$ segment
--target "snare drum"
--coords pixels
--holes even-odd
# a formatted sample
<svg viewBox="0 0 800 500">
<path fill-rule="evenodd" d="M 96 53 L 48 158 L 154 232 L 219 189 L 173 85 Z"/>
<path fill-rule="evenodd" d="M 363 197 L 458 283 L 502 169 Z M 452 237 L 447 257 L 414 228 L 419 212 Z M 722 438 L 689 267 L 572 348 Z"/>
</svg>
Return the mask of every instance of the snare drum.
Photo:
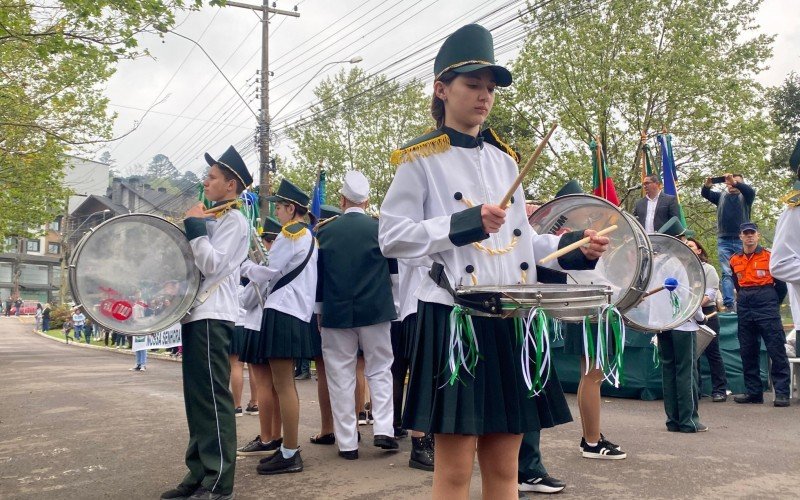
<svg viewBox="0 0 800 500">
<path fill-rule="evenodd" d="M 636 305 L 644 293 L 652 270 L 650 241 L 642 227 L 634 217 L 622 211 L 606 200 L 595 196 L 577 194 L 561 196 L 543 205 L 530 216 L 529 223 L 538 234 L 560 234 L 565 231 L 583 231 L 587 229 L 600 230 L 615 224 L 619 226 L 617 230 L 607 235 L 610 241 L 608 249 L 598 260 L 595 269 L 591 270 L 568 271 L 569 276 L 579 285 L 602 285 L 611 289 L 611 303 L 623 312 Z"/>
<path fill-rule="evenodd" d="M 468 314 L 475 316 L 485 316 L 505 318 L 516 317 L 527 317 L 532 309 L 541 308 L 551 317 L 565 321 L 582 321 L 585 316 L 596 316 L 602 308 L 610 304 L 612 293 L 611 287 L 603 285 L 519 284 L 504 286 L 467 286 L 455 288 L 455 302 L 464 308 Z"/>
<path fill-rule="evenodd" d="M 705 275 L 700 260 L 689 247 L 677 239 L 666 234 L 648 234 L 653 250 L 653 270 L 646 290 L 654 290 L 664 285 L 666 279 L 671 278 L 677 280 L 678 285 L 674 292 L 677 298 L 674 311 L 669 290 L 662 290 L 646 297 L 635 307 L 624 313 L 624 317 L 633 328 L 644 331 L 657 332 L 670 330 L 690 320 L 701 305 L 705 291 Z"/>
<path fill-rule="evenodd" d="M 91 319 L 104 327 L 126 335 L 142 335 L 157 332 L 175 325 L 193 305 L 200 286 L 200 274 L 195 264 L 190 245 L 184 233 L 175 225 L 157 216 L 145 214 L 129 214 L 113 218 L 99 225 L 84 236 L 75 248 L 69 266 L 69 284 L 73 297 Z"/>
<path fill-rule="evenodd" d="M 711 328 L 705 325 L 699 325 L 699 329 L 696 334 L 696 353 L 694 354 L 698 360 L 705 350 L 707 348 L 717 335 Z"/>
</svg>

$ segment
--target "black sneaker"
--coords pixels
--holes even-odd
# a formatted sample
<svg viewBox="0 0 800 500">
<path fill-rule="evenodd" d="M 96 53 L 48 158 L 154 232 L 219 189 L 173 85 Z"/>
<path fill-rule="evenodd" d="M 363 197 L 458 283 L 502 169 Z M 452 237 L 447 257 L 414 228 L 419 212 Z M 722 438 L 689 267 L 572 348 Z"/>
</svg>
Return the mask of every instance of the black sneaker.
<svg viewBox="0 0 800 500">
<path fill-rule="evenodd" d="M 242 456 L 259 456 L 268 455 L 282 444 L 282 438 L 264 443 L 260 440 L 260 436 L 256 436 L 253 440 L 237 450 L 237 455 Z"/>
<path fill-rule="evenodd" d="M 303 471 L 303 463 L 299 448 L 291 458 L 284 458 L 280 448 L 267 460 L 257 466 L 257 473 L 263 475 L 271 475 L 287 473 L 297 473 Z"/>
<path fill-rule="evenodd" d="M 608 443 L 599 442 L 596 446 L 592 447 L 587 444 L 583 447 L 582 454 L 583 458 L 617 460 L 626 458 L 626 453 L 619 450 L 608 445 Z"/>
<path fill-rule="evenodd" d="M 311 378 L 310 373 L 308 372 L 303 372 L 294 377 L 295 380 L 307 380 Z"/>
<path fill-rule="evenodd" d="M 227 494 L 215 493 L 210 491 L 202 487 L 198 488 L 192 496 L 188 497 L 191 500 L 233 500 L 235 497 L 234 493 Z"/>
<path fill-rule="evenodd" d="M 179 499 L 185 499 L 189 497 L 193 494 L 199 489 L 199 485 L 191 486 L 180 484 L 176 487 L 161 494 L 160 499 L 164 500 Z"/>
<path fill-rule="evenodd" d="M 713 394 L 712 397 L 712 402 L 726 402 L 727 400 L 727 395 L 723 393 L 719 393 L 717 394 Z"/>
<path fill-rule="evenodd" d="M 521 492 L 533 492 L 551 494 L 560 492 L 565 489 L 566 485 L 564 482 L 547 475 L 540 477 L 535 477 L 518 483 L 518 490 Z"/>
<path fill-rule="evenodd" d="M 394 427 L 394 436 L 397 440 L 398 439 L 404 438 L 408 436 L 408 431 L 405 429 L 398 427 Z"/>
<path fill-rule="evenodd" d="M 743 394 L 741 395 L 734 396 L 734 402 L 741 404 L 763 404 L 763 395 L 759 394 Z"/>
<path fill-rule="evenodd" d="M 371 410 L 367 410 L 366 413 L 366 421 L 368 425 L 372 425 L 374 424 L 374 420 Z"/>
<path fill-rule="evenodd" d="M 773 404 L 774 407 L 789 407 L 790 405 L 789 397 L 785 395 L 776 395 Z"/>
<path fill-rule="evenodd" d="M 239 417 L 243 416 L 243 411 L 241 407 L 236 407 L 234 413 L 235 413 L 235 417 Z"/>
<path fill-rule="evenodd" d="M 367 416 L 367 412 L 365 411 L 361 411 L 358 415 L 358 425 L 360 426 L 369 424 L 368 423 Z"/>
<path fill-rule="evenodd" d="M 605 444 L 609 447 L 619 450 L 621 450 L 621 447 L 607 440 L 602 433 L 600 435 L 599 444 Z M 586 447 L 586 440 L 582 436 L 580 444 L 580 452 Z"/>
<path fill-rule="evenodd" d="M 258 404 L 252 405 L 248 403 L 248 405 L 245 409 L 244 411 L 246 414 L 253 415 L 258 415 L 259 413 L 259 409 Z"/>
</svg>

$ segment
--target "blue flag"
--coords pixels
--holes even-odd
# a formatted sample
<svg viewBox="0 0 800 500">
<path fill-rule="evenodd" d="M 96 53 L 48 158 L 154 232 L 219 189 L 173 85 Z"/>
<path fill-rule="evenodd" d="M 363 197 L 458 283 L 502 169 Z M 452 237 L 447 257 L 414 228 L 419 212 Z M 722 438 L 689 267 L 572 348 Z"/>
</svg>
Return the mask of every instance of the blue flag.
<svg viewBox="0 0 800 500">
<path fill-rule="evenodd" d="M 687 227 L 684 213 L 677 190 L 677 171 L 675 165 L 671 142 L 671 134 L 660 134 L 656 137 L 661 150 L 662 162 L 662 166 L 664 193 L 677 197 L 681 222 L 685 228 Z"/>
<path fill-rule="evenodd" d="M 325 202 L 325 170 L 320 170 L 319 176 L 317 182 L 314 187 L 312 194 L 311 206 L 310 211 L 319 220 L 321 207 Z"/>
</svg>

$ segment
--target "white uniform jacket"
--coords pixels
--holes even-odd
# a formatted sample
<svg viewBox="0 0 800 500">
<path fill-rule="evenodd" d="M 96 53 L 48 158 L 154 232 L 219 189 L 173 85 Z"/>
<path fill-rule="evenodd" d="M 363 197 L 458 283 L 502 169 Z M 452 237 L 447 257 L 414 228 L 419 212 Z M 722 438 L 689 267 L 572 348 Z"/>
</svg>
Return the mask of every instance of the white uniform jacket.
<svg viewBox="0 0 800 500">
<path fill-rule="evenodd" d="M 301 264 L 305 259 L 309 250 L 313 236 L 309 230 L 304 227 L 293 237 L 286 237 L 287 227 L 278 235 L 269 252 L 269 261 L 267 266 L 258 265 L 249 260 L 243 264 L 243 275 L 252 281 L 262 285 L 269 283 L 270 291 L 280 278 L 289 273 Z M 276 310 L 295 317 L 309 323 L 313 312 L 317 281 L 317 257 L 318 249 L 315 243 L 312 249 L 312 255 L 305 267 L 291 282 L 274 292 L 270 292 L 265 302 L 264 308 Z"/>
<path fill-rule="evenodd" d="M 793 288 L 795 296 L 800 297 L 800 207 L 788 207 L 781 215 L 778 220 L 775 231 L 775 236 L 770 258 L 770 272 L 774 278 L 784 281 L 789 288 Z"/>
<path fill-rule="evenodd" d="M 528 224 L 522 188 L 516 188 L 513 202 L 507 209 L 505 222 L 500 231 L 485 238 L 480 225 L 480 205 L 499 203 L 518 175 L 517 163 L 509 154 L 490 143 L 444 127 L 447 139 L 447 146 L 435 145 L 432 152 L 417 154 L 418 148 L 441 140 L 443 136 L 407 147 L 393 154 L 393 161 L 400 164 L 381 207 L 379 239 L 383 255 L 400 259 L 418 259 L 426 256 L 443 265 L 451 286 L 531 284 L 536 283 L 536 260 L 558 249 L 559 236 L 536 234 Z M 418 300 L 453 305 L 453 297 L 430 278 L 422 280 L 416 294 Z M 548 262 L 547 267 L 561 269 L 556 260 Z"/>
<path fill-rule="evenodd" d="M 262 297 L 265 297 L 268 283 L 260 285 L 252 281 L 244 287 L 240 296 L 242 304 L 246 311 L 245 315 L 244 324 L 245 329 L 260 331 L 263 312 L 263 307 L 257 295 L 260 293 Z"/>
<path fill-rule="evenodd" d="M 239 267 L 246 258 L 249 244 L 249 230 L 247 221 L 238 210 L 230 210 L 223 216 L 206 220 L 195 218 L 186 219 L 184 223 L 194 256 L 194 261 L 204 278 L 200 288 L 201 293 L 218 283 L 220 284 L 202 304 L 196 305 L 180 322 L 185 323 L 205 319 L 213 319 L 236 322 L 238 315 L 238 301 Z"/>
<path fill-rule="evenodd" d="M 402 321 L 408 316 L 417 312 L 418 301 L 416 297 L 417 290 L 424 279 L 430 280 L 427 274 L 430 268 L 413 266 L 411 262 L 404 259 L 398 259 L 399 282 L 398 301 L 399 301 L 398 312 L 398 321 Z"/>
</svg>

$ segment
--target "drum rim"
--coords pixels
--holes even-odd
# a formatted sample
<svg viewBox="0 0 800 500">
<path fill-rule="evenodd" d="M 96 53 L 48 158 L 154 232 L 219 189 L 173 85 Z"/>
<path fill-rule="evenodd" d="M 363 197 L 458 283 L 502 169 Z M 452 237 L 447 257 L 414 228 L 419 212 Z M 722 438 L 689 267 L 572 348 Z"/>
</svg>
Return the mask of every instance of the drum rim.
<svg viewBox="0 0 800 500">
<path fill-rule="evenodd" d="M 546 206 L 561 203 L 565 200 L 582 198 L 596 200 L 620 213 L 629 225 L 636 238 L 637 250 L 636 254 L 637 260 L 637 274 L 625 291 L 620 293 L 616 301 L 611 303 L 623 313 L 635 307 L 646 292 L 652 273 L 652 245 L 645 230 L 635 217 L 609 201 L 596 195 L 585 193 L 581 194 L 575 193 L 557 197 L 541 205 L 537 212 Z M 531 218 L 535 217 L 535 212 L 529 219 L 529 225 L 531 222 Z M 643 288 L 637 289 L 637 285 Z"/>
<path fill-rule="evenodd" d="M 665 327 L 658 328 L 642 325 L 631 319 L 626 314 L 635 308 L 632 308 L 627 311 L 623 312 L 623 316 L 626 322 L 635 329 L 646 332 L 656 333 L 671 330 L 683 324 L 691 319 L 692 315 L 680 321 L 669 323 Z M 703 282 L 703 291 L 705 291 L 705 275 L 702 271 L 702 263 L 697 255 L 679 239 L 675 237 L 661 233 L 650 233 L 647 235 L 650 240 L 654 237 L 658 239 L 664 238 L 668 240 L 674 240 L 680 244 L 685 246 L 696 261 L 701 271 L 700 275 Z M 650 290 L 654 284 L 649 281 L 646 288 Z M 653 277 L 653 273 L 651 273 L 651 281 Z"/>
<path fill-rule="evenodd" d="M 184 231 L 176 224 L 159 215 L 144 213 L 129 213 L 113 217 L 90 229 L 76 244 L 69 261 L 67 270 L 68 276 L 68 284 L 72 296 L 76 303 L 74 307 L 80 307 L 86 316 L 101 326 L 126 336 L 139 336 L 151 334 L 164 330 L 179 322 L 193 306 L 200 289 L 202 282 L 199 270 L 196 266 L 192 266 L 194 277 L 197 285 L 194 290 L 186 295 L 186 301 L 189 305 L 186 310 L 178 315 L 180 309 L 176 309 L 177 320 L 162 328 L 160 323 L 157 324 L 158 328 L 150 328 L 146 330 L 120 329 L 120 324 L 108 324 L 101 315 L 97 315 L 84 306 L 77 288 L 77 271 L 76 264 L 80 254 L 83 250 L 86 243 L 94 233 L 100 231 L 103 227 L 120 220 L 134 217 L 155 219 L 161 223 L 165 223 L 185 235 Z M 190 245 L 186 239 L 186 246 L 193 262 L 193 252 Z"/>
</svg>

